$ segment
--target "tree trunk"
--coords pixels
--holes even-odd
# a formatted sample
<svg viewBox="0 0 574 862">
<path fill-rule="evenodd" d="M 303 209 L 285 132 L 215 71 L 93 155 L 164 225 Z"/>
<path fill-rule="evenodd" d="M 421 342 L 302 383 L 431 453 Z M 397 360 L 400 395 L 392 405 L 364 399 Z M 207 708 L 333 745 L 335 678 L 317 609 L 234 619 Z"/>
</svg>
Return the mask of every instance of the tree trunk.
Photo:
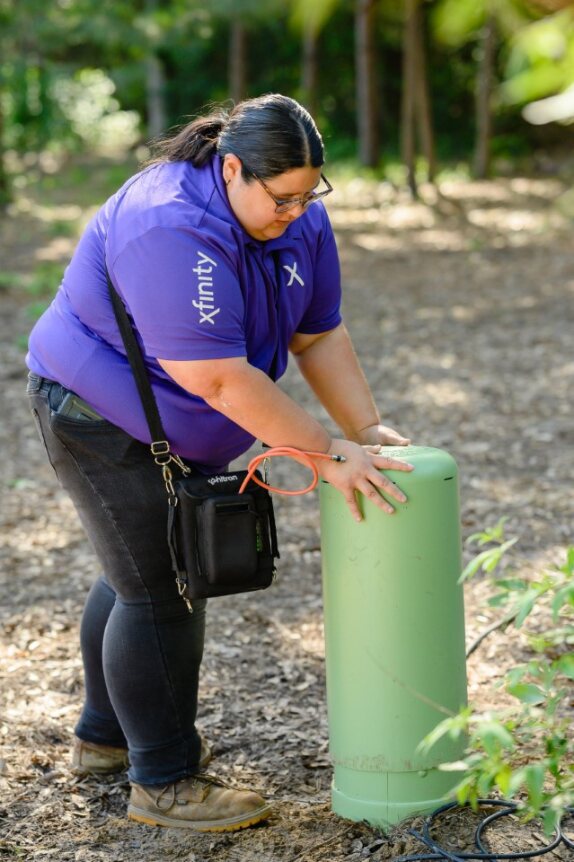
<svg viewBox="0 0 574 862">
<path fill-rule="evenodd" d="M 0 211 L 2 211 L 10 201 L 10 193 L 8 177 L 5 164 L 4 155 L 4 126 L 3 103 L 1 89 L 0 92 Z"/>
<path fill-rule="evenodd" d="M 155 137 L 165 132 L 167 124 L 167 112 L 165 100 L 165 76 L 163 64 L 156 51 L 156 47 L 153 43 L 148 46 L 148 53 L 145 60 L 147 129 L 149 137 Z M 151 17 L 157 10 L 159 5 L 158 0 L 145 0 L 144 5 L 145 13 Z"/>
<path fill-rule="evenodd" d="M 318 36 L 314 28 L 308 26 L 304 28 L 303 37 L 302 63 L 301 80 L 302 101 L 312 116 L 315 116 L 318 102 L 317 92 L 318 74 Z"/>
<path fill-rule="evenodd" d="M 482 179 L 486 177 L 488 173 L 490 152 L 490 142 L 492 130 L 492 122 L 491 99 L 494 76 L 494 67 L 497 36 L 494 18 L 490 16 L 486 22 L 481 35 L 481 53 L 477 79 L 475 104 L 476 118 L 476 136 L 473 163 L 473 175 L 477 178 Z"/>
<path fill-rule="evenodd" d="M 167 124 L 167 113 L 165 101 L 165 77 L 163 65 L 160 59 L 155 53 L 151 53 L 146 60 L 146 89 L 147 123 L 148 135 L 153 138 L 165 132 Z"/>
<path fill-rule="evenodd" d="M 379 163 L 379 148 L 377 66 L 377 60 L 375 44 L 375 27 L 377 0 L 357 0 L 355 15 L 355 50 L 357 123 L 359 142 L 359 160 L 362 165 L 374 167 Z"/>
<path fill-rule="evenodd" d="M 414 85 L 416 105 L 416 120 L 421 148 L 427 162 L 427 176 L 429 182 L 433 182 L 436 171 L 435 149 L 431 107 L 427 70 L 425 36 L 423 10 L 421 4 L 416 2 L 414 10 L 414 25 L 416 44 L 414 54 L 415 69 L 414 74 Z"/>
<path fill-rule="evenodd" d="M 229 91 L 230 97 L 235 103 L 245 99 L 247 86 L 246 62 L 247 44 L 247 31 L 242 21 L 239 17 L 234 17 L 231 22 L 229 56 Z"/>
<path fill-rule="evenodd" d="M 402 102 L 401 115 L 401 148 L 402 158 L 407 170 L 407 181 L 413 197 L 418 197 L 416 178 L 415 143 L 416 67 L 416 49 L 417 45 L 416 30 L 416 8 L 419 0 L 405 0 L 405 18 L 403 36 Z"/>
</svg>

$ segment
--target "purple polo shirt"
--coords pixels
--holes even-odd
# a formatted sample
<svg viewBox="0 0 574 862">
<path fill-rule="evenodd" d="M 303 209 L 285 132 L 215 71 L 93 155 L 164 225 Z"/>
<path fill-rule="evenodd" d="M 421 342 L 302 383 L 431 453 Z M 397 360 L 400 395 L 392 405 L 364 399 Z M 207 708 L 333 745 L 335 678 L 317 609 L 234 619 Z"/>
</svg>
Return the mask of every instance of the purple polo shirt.
<svg viewBox="0 0 574 862">
<path fill-rule="evenodd" d="M 288 345 L 295 332 L 312 334 L 327 331 L 340 324 L 340 275 L 337 251 L 329 220 L 322 203 L 314 204 L 277 239 L 262 242 L 249 237 L 229 208 L 219 157 L 201 169 L 185 161 L 151 166 L 130 179 L 98 212 L 83 234 L 54 301 L 35 326 L 30 337 L 27 364 L 33 373 L 55 380 L 80 395 L 104 417 L 141 441 L 150 443 L 150 435 L 108 295 L 104 262 L 133 322 L 144 357 L 167 437 L 175 451 L 209 470 L 220 467 L 247 450 L 254 440 L 246 431 L 176 384 L 161 368 L 155 359 L 200 360 L 243 356 L 254 366 L 269 374 L 275 357 L 275 380 L 284 373 L 288 359 Z"/>
</svg>

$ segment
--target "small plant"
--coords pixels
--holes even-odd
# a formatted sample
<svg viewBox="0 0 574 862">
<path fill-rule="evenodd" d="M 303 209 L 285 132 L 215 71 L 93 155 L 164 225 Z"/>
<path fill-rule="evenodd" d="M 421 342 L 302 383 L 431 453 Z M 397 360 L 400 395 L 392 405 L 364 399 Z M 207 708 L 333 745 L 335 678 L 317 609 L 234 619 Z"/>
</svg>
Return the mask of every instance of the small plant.
<svg viewBox="0 0 574 862">
<path fill-rule="evenodd" d="M 494 592 L 488 604 L 508 608 L 502 623 L 524 629 L 533 654 L 532 660 L 509 669 L 503 681 L 504 688 L 517 702 L 497 715 L 491 712 L 480 714 L 467 707 L 458 714 L 441 722 L 421 743 L 421 749 L 426 752 L 445 734 L 455 738 L 465 735 L 468 741 L 463 760 L 453 764 L 443 764 L 442 769 L 462 771 L 465 775 L 454 790 L 458 803 L 476 805 L 478 799 L 497 791 L 509 800 L 517 796 L 520 811 L 525 820 L 541 818 L 546 833 L 550 834 L 568 807 L 574 805 L 574 742 L 570 731 L 574 673 L 574 547 L 568 548 L 565 562 L 532 578 L 496 575 L 501 562 L 516 542 L 516 538 L 505 540 L 503 518 L 494 528 L 472 535 L 467 541 L 489 546 L 471 560 L 460 577 L 462 582 L 481 570 L 492 577 Z M 546 624 L 526 628 L 534 616 Z"/>
</svg>

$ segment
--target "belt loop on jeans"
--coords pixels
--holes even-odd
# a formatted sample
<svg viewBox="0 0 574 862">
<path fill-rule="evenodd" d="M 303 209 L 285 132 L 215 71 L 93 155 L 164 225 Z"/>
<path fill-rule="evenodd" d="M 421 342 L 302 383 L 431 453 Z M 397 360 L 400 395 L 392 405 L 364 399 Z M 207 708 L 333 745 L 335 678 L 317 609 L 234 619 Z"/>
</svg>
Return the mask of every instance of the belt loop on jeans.
<svg viewBox="0 0 574 862">
<path fill-rule="evenodd" d="M 54 381 L 48 379 L 37 375 L 30 371 L 28 375 L 27 392 L 29 394 L 37 394 L 40 392 L 48 392 Z"/>
</svg>

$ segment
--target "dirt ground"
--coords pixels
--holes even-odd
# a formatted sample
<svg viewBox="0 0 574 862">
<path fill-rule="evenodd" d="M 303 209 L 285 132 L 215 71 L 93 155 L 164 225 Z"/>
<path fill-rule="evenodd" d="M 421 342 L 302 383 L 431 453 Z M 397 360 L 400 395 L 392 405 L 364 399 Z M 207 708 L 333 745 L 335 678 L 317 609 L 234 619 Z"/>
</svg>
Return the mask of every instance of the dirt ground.
<svg viewBox="0 0 574 862">
<path fill-rule="evenodd" d="M 124 819 L 128 788 L 126 776 L 76 779 L 68 767 L 70 743 L 83 692 L 77 630 L 83 601 L 98 568 L 70 504 L 59 489 L 42 452 L 25 403 L 24 337 L 30 327 L 30 296 L 7 285 L 1 294 L 2 458 L 2 625 L 0 807 L 0 857 L 44 862 L 162 862 L 168 858 L 200 862 L 304 862 L 354 860 L 395 860 L 402 854 L 424 853 L 423 845 L 407 831 L 422 824 L 420 817 L 385 834 L 367 825 L 343 821 L 330 811 L 331 769 L 328 752 L 317 495 L 276 499 L 282 555 L 279 583 L 264 593 L 212 601 L 201 687 L 199 723 L 214 749 L 213 773 L 237 785 L 259 789 L 277 811 L 267 825 L 231 834 L 197 836 L 180 830 L 144 827 Z M 573 504 L 574 279 L 571 227 L 555 203 L 566 186 L 555 178 L 513 178 L 481 183 L 443 182 L 440 196 L 425 188 L 425 203 L 414 203 L 386 183 L 342 182 L 330 208 L 340 245 L 345 291 L 345 317 L 386 422 L 411 436 L 416 443 L 447 448 L 460 463 L 463 536 L 508 516 L 507 535 L 519 535 L 520 572 L 530 572 L 560 561 L 572 540 Z M 75 240 L 58 234 L 58 222 L 70 217 L 71 193 L 58 198 L 27 188 L 9 218 L 0 223 L 0 246 L 7 271 L 26 273 L 40 261 L 65 260 Z M 528 655 L 526 644 L 515 631 L 492 634 L 468 660 L 469 700 L 483 708 L 504 702 L 496 684 L 506 669 Z M 468 644 L 502 612 L 485 606 L 487 586 L 480 578 L 465 587 Z M 539 832 L 508 822 L 489 837 L 492 852 L 526 851 L 543 845 Z M 463 812 L 449 818 L 437 833 L 451 850 L 472 852 L 472 813 Z M 316 416 L 326 418 L 293 368 L 281 385 Z M 566 860 L 571 852 L 562 847 L 544 858 Z M 290 480 L 283 465 L 273 475 L 278 482 Z"/>
</svg>

